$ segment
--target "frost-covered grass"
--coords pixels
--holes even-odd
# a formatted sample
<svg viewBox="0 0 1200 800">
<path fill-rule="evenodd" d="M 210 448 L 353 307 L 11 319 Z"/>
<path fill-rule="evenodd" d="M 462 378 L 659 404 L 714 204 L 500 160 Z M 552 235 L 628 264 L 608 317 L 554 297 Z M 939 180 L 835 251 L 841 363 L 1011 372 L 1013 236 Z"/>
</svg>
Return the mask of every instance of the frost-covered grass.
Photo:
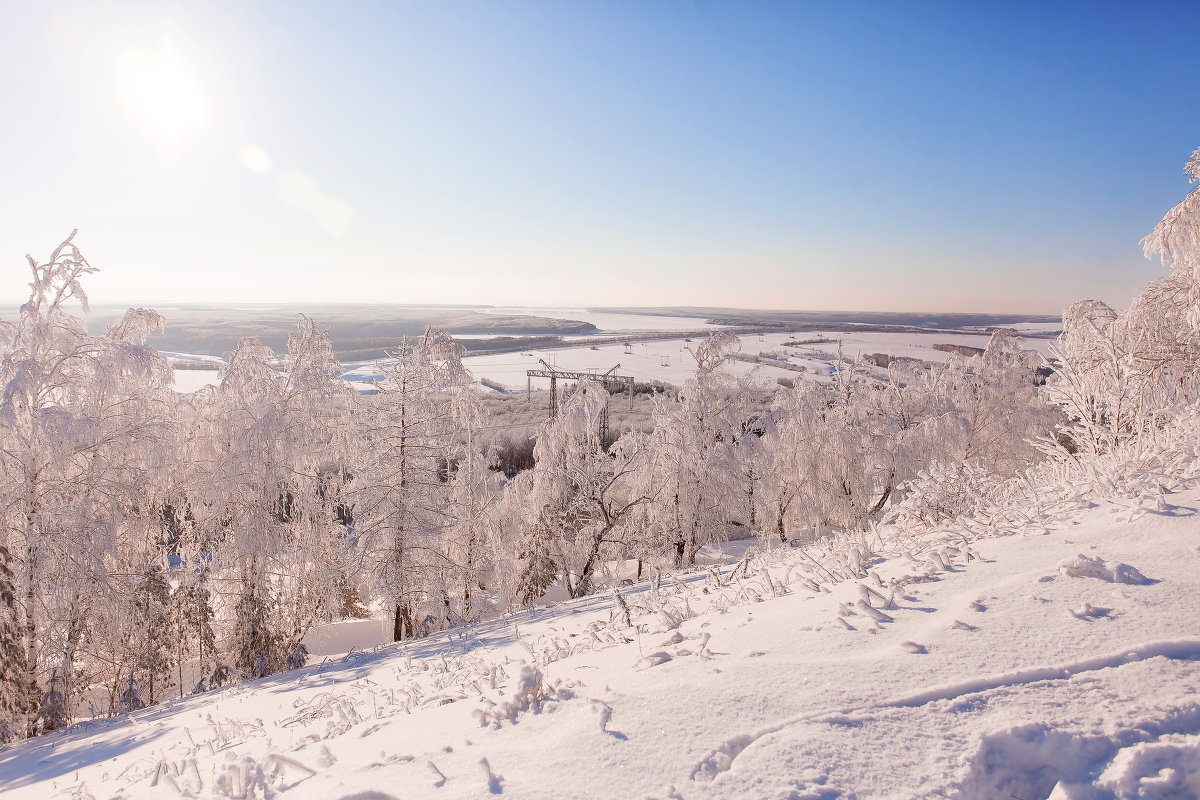
<svg viewBox="0 0 1200 800">
<path fill-rule="evenodd" d="M 7 797 L 283 797 L 288 798 L 513 797 L 857 797 L 1072 798 L 1193 797 L 1200 791 L 1200 641 L 1194 621 L 1200 616 L 1200 492 L 1194 444 L 1179 441 L 1082 463 L 1064 463 L 992 488 L 963 518 L 925 527 L 897 514 L 892 524 L 823 540 L 807 547 L 761 546 L 719 565 L 652 579 L 605 594 L 531 609 L 416 641 L 319 659 L 307 667 L 109 720 L 88 722 L 0 751 L 0 789 Z"/>
</svg>

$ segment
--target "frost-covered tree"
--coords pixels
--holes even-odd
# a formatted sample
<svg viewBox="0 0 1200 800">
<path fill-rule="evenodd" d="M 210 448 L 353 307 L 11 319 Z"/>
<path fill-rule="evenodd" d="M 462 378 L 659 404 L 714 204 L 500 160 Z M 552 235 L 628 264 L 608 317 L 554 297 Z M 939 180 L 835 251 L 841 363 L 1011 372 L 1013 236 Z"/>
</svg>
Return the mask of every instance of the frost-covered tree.
<svg viewBox="0 0 1200 800">
<path fill-rule="evenodd" d="M 351 454 L 350 410 L 356 398 L 345 384 L 335 379 L 341 374 L 325 332 L 301 315 L 295 332 L 289 337 L 287 354 L 278 360 L 258 339 L 243 339 L 221 374 L 221 382 L 200 425 L 196 463 L 201 466 L 191 484 L 190 508 L 212 557 L 210 580 L 220 586 L 226 615 L 226 651 L 243 674 L 258 675 L 284 669 L 287 657 L 327 606 L 341 604 L 337 592 L 341 555 L 347 544 L 337 502 L 333 502 L 327 486 L 328 466 L 343 463 Z"/>
<path fill-rule="evenodd" d="M 548 533 L 527 523 L 528 498 L 532 490 L 532 470 L 527 470 L 505 481 L 493 510 L 488 516 L 487 557 L 491 567 L 491 587 L 496 594 L 498 607 L 503 610 L 516 610 L 543 596 L 557 578 L 557 567 L 549 553 Z"/>
<path fill-rule="evenodd" d="M 650 528 L 661 538 L 661 548 L 675 566 L 693 565 L 700 548 L 725 536 L 727 498 L 738 491 L 731 468 L 734 463 L 730 452 L 745 416 L 746 385 L 734 379 L 727 369 L 727 360 L 740 349 L 740 340 L 727 330 L 710 335 L 692 351 L 697 367 L 696 375 L 674 396 L 655 397 L 654 427 L 648 447 L 654 458 L 655 502 L 651 510 Z"/>
<path fill-rule="evenodd" d="M 1162 426 L 1175 409 L 1193 401 L 1200 390 L 1200 189 L 1195 189 L 1167 213 L 1141 244 L 1147 258 L 1159 258 L 1170 274 L 1149 284 L 1120 315 L 1098 300 L 1073 304 L 1064 314 L 1064 331 L 1055 349 L 1055 374 L 1047 385 L 1048 396 L 1064 410 L 1069 421 L 1063 432 L 1070 448 L 1105 453 Z M 1184 172 L 1193 184 L 1200 180 L 1200 148 L 1193 152 Z"/>
<path fill-rule="evenodd" d="M 886 385 L 870 375 L 862 364 L 839 364 L 832 385 L 801 382 L 777 395 L 763 455 L 769 459 L 771 476 L 764 487 L 776 535 L 783 539 L 799 533 L 835 528 L 860 528 L 877 515 L 890 496 L 903 456 L 896 438 L 897 418 L 888 413 Z M 904 406 L 910 397 L 893 398 L 893 405 Z"/>
<path fill-rule="evenodd" d="M 93 612 L 112 602 L 127 545 L 144 531 L 162 485 L 174 398 L 169 364 L 145 340 L 149 332 L 163 322 L 155 312 L 134 308 L 101 336 L 92 335 L 67 307 L 73 300 L 88 310 L 81 281 L 94 271 L 73 243 L 73 233 L 41 265 L 30 256 L 31 292 L 16 321 L 0 329 L 0 514 L 0 543 L 12 556 L 27 666 L 37 681 L 54 679 L 44 697 L 61 698 L 61 709 L 39 713 L 40 726 L 62 724 L 78 692 L 88 680 L 80 650 L 90 642 Z M 37 684 L 27 684 L 26 706 L 39 703 Z"/>
<path fill-rule="evenodd" d="M 817 426 L 816 445 L 812 452 L 806 507 L 810 510 L 809 521 L 819 528 L 830 526 L 846 529 L 861 528 L 875 511 L 891 485 L 894 464 L 886 446 L 887 428 L 873 412 L 872 398 L 880 389 L 872 379 L 859 373 L 853 366 L 839 368 L 831 398 L 823 411 L 810 422 Z"/>
<path fill-rule="evenodd" d="M 1143 348 L 1143 357 L 1180 362 L 1190 370 L 1195 370 L 1200 342 L 1200 188 L 1196 188 L 1171 210 L 1141 242 L 1147 258 L 1158 257 L 1171 272 L 1167 279 L 1151 284 L 1131 306 L 1130 310 L 1137 322 L 1165 336 Z M 1200 182 L 1200 148 L 1196 148 L 1183 170 L 1192 184 Z M 1150 325 L 1157 320 L 1161 325 Z"/>
<path fill-rule="evenodd" d="M 449 584 L 443 588 L 448 596 L 457 595 L 459 604 L 458 616 L 469 621 L 476 610 L 474 601 L 477 591 L 487 589 L 493 566 L 489 557 L 491 549 L 492 516 L 500 494 L 498 474 L 489 468 L 491 453 L 480 453 L 478 432 L 485 423 L 485 411 L 477 394 L 472 389 L 465 369 L 447 390 L 450 395 L 450 410 L 456 434 L 447 440 L 445 448 L 446 479 L 449 484 L 448 504 L 451 520 L 446 541 L 447 560 L 451 567 L 444 572 Z"/>
<path fill-rule="evenodd" d="M 769 529 L 781 542 L 786 542 L 805 530 L 818 529 L 824 516 L 814 505 L 813 488 L 818 480 L 819 452 L 824 443 L 821 421 L 829 405 L 831 394 L 813 383 L 797 382 L 794 387 L 776 393 L 762 447 L 763 469 L 766 476 L 761 493 L 770 520 Z"/>
<path fill-rule="evenodd" d="M 608 394 L 597 382 L 581 381 L 562 406 L 558 415 L 546 423 L 535 446 L 535 464 L 528 501 L 528 523 L 533 532 L 525 565 L 530 572 L 523 582 L 531 589 L 545 583 L 547 554 L 554 562 L 570 597 L 581 597 L 593 591 L 595 573 L 605 559 L 621 552 L 639 533 L 635 509 L 651 500 L 649 483 L 636 480 L 647 456 L 648 439 L 635 431 L 625 435 L 606 453 L 601 442 L 601 421 L 607 407 Z"/>
<path fill-rule="evenodd" d="M 444 618 L 447 606 L 446 577 L 458 572 L 447 551 L 446 534 L 455 521 L 450 502 L 449 472 L 456 438 L 455 401 L 461 402 L 460 390 L 471 381 L 461 362 L 462 348 L 445 332 L 430 329 L 418 341 L 406 344 L 392 361 L 381 364 L 385 380 L 364 410 L 364 449 L 359 486 L 354 495 L 356 508 L 361 510 L 356 521 L 362 573 L 372 593 L 392 608 L 394 640 L 418 635 L 424 621 Z M 461 587 L 461 575 L 454 581 Z"/>
<path fill-rule="evenodd" d="M 937 460 L 973 464 L 995 474 L 1008 474 L 1030 465 L 1038 456 L 1030 441 L 1053 430 L 1054 417 L 1038 394 L 1036 377 L 1037 355 L 1022 349 L 1019 337 L 1007 331 L 996 331 L 982 355 L 966 360 L 952 358 L 943 369 L 942 385 L 948 393 L 959 423 L 957 438 L 946 432 L 944 438 L 953 443 L 948 456 Z"/>
</svg>

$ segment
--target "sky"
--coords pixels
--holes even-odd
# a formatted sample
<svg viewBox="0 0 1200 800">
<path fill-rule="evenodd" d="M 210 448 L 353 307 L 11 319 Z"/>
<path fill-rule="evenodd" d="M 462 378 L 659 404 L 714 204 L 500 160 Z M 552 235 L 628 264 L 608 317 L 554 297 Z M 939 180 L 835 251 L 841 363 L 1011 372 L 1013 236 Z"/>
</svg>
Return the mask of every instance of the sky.
<svg viewBox="0 0 1200 800">
<path fill-rule="evenodd" d="M 1138 242 L 1191 189 L 1181 170 L 1200 140 L 1198 5 L 1030 3 L 576 2 L 22 2 L 0 2 L 0 299 L 21 300 L 28 277 L 25 253 L 43 260 L 69 232 L 98 272 L 85 286 L 94 303 L 346 302 L 585 306 L 701 305 L 750 308 L 1055 313 L 1077 299 L 1098 298 L 1120 308 L 1164 268 L 1143 258 Z"/>
</svg>

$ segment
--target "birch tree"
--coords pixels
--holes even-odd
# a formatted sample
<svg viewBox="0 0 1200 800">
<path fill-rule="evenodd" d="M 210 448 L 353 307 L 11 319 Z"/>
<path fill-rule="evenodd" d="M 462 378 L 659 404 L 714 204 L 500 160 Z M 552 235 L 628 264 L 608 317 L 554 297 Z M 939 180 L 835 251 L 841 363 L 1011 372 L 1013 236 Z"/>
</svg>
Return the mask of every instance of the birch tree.
<svg viewBox="0 0 1200 800">
<path fill-rule="evenodd" d="M 727 371 L 726 362 L 740 347 L 740 341 L 730 331 L 720 331 L 701 342 L 692 353 L 697 365 L 697 373 L 674 397 L 661 396 L 655 399 L 654 428 L 648 447 L 655 457 L 657 489 L 651 524 L 665 539 L 662 545 L 674 566 L 694 565 L 699 548 L 723 537 L 725 531 L 724 506 L 732 489 L 729 468 L 733 462 L 728 450 L 736 437 L 731 422 L 741 422 L 745 387 L 738 384 Z"/>
<path fill-rule="evenodd" d="M 25 674 L 14 678 L 27 694 L 22 706 L 36 705 L 41 681 L 46 681 L 67 711 L 88 677 L 81 673 L 80 650 L 88 641 L 93 610 L 112 602 L 130 540 L 144 531 L 162 483 L 173 401 L 170 365 L 144 340 L 163 320 L 156 312 L 133 308 L 101 336 L 92 336 L 68 308 L 72 300 L 87 312 L 87 298 L 80 281 L 95 271 L 73 243 L 74 232 L 41 264 L 29 256 L 32 279 L 30 298 L 21 308 L 17 322 L 3 326 L 0 366 L 0 492 L 0 545 L 11 554 L 16 590 L 12 605 L 23 629 Z M 57 710 L 54 717 L 40 714 L 35 726 L 46 729 L 63 721 Z"/>
<path fill-rule="evenodd" d="M 563 405 L 558 415 L 547 423 L 537 441 L 531 491 L 528 502 L 530 524 L 543 538 L 543 545 L 557 565 L 569 597 L 581 597 L 593 591 L 596 572 L 605 559 L 619 554 L 640 533 L 635 524 L 640 519 L 633 511 L 651 500 L 648 484 L 635 480 L 647 455 L 648 439 L 639 433 L 627 433 L 606 453 L 601 443 L 601 424 L 609 395 L 597 382 L 581 381 Z"/>
<path fill-rule="evenodd" d="M 214 574 L 230 616 L 226 650 L 241 671 L 255 676 L 281 670 L 312 624 L 337 601 L 340 558 L 347 544 L 336 504 L 330 501 L 325 483 L 327 472 L 349 458 L 351 437 L 349 421 L 356 395 L 336 378 L 341 374 L 326 333 L 301 314 L 284 358 L 275 359 L 270 349 L 255 339 L 242 339 L 224 370 L 199 438 L 206 450 L 190 507 L 201 512 L 209 540 L 213 543 Z"/>
</svg>

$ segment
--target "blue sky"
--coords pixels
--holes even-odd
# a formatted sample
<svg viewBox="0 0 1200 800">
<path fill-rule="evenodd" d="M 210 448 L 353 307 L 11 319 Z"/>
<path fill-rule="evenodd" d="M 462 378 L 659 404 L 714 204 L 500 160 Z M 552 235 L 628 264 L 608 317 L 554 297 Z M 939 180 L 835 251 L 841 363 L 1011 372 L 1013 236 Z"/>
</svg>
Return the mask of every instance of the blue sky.
<svg viewBox="0 0 1200 800">
<path fill-rule="evenodd" d="M 1137 242 L 1189 188 L 1181 168 L 1200 140 L 1196 4 L 755 3 L 751 2 L 23 3 L 0 1 L 0 187 L 0 264 L 7 264 L 0 297 L 20 297 L 26 251 L 42 257 L 75 226 L 83 253 L 102 271 L 88 284 L 94 302 L 351 302 L 729 306 L 812 309 L 1055 312 L 1074 300 L 1094 296 L 1121 307 L 1163 267 L 1143 260 Z"/>
</svg>

